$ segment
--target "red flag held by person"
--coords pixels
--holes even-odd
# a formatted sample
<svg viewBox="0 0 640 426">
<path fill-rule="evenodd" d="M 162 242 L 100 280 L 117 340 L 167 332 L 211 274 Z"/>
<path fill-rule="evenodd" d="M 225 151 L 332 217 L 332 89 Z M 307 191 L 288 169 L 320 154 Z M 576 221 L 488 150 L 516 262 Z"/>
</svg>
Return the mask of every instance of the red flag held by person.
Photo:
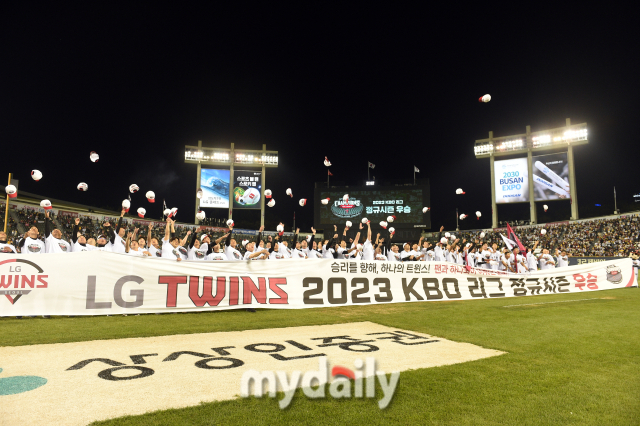
<svg viewBox="0 0 640 426">
<path fill-rule="evenodd" d="M 523 255 L 526 254 L 525 248 L 524 247 L 513 230 L 507 222 L 507 229 L 508 237 L 513 239 L 517 244 L 520 250 L 520 251 Z"/>
</svg>

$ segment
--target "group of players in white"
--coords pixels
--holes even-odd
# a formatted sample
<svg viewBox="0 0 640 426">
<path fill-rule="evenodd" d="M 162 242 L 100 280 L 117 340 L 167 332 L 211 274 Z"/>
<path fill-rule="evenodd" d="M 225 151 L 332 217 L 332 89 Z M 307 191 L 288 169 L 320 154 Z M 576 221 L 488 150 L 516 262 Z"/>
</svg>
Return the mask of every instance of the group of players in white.
<svg viewBox="0 0 640 426">
<path fill-rule="evenodd" d="M 233 237 L 233 224 L 230 225 L 230 232 L 213 241 L 208 235 L 188 232 L 182 240 L 175 235 L 174 221 L 168 217 L 164 238 L 160 241 L 152 235 L 153 225 L 149 226 L 147 237 L 137 235 L 138 228 L 129 233 L 122 225 L 124 209 L 115 230 L 108 221 L 104 223 L 103 234 L 95 240 L 85 238 L 80 231 L 80 220 L 76 219 L 70 242 L 65 241 L 60 230 L 56 229 L 47 211 L 45 215 L 44 242 L 38 239 L 39 230 L 33 226 L 18 244 L 21 253 L 32 254 L 78 252 L 97 250 L 140 256 L 160 257 L 178 261 L 187 260 L 199 261 L 232 260 L 318 259 L 322 258 L 356 260 L 449 262 L 472 267 L 519 273 L 568 266 L 568 253 L 557 250 L 554 257 L 545 249 L 536 251 L 538 243 L 522 254 L 516 246 L 511 250 L 506 248 L 498 249 L 497 244 L 489 245 L 480 241 L 469 242 L 441 237 L 443 229 L 434 243 L 422 239 L 417 243 L 400 245 L 392 243 L 394 234 L 386 232 L 386 237 L 378 233 L 373 242 L 370 222 L 360 224 L 355 237 L 348 237 L 349 228 L 345 227 L 340 236 L 335 225 L 333 237 L 319 241 L 315 240 L 315 229 L 311 228 L 312 234 L 300 241 L 298 228 L 290 244 L 284 237 L 282 232 L 264 239 L 261 226 L 256 242 L 245 240 L 239 244 Z M 16 252 L 16 248 L 6 243 L 6 235 L 0 232 L 0 252 Z M 282 230 L 284 225 L 277 227 Z"/>
</svg>

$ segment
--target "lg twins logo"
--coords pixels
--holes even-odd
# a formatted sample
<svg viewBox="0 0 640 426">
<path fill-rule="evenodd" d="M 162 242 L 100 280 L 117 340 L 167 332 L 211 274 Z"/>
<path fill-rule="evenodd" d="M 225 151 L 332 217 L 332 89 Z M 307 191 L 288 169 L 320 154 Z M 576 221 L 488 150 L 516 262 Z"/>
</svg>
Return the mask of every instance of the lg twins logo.
<svg viewBox="0 0 640 426">
<path fill-rule="evenodd" d="M 39 244 L 28 244 L 27 246 L 27 250 L 32 253 L 39 253 L 41 250 L 41 248 Z"/>
<path fill-rule="evenodd" d="M 363 210 L 363 206 L 359 200 L 355 198 L 349 198 L 347 201 L 340 199 L 334 202 L 335 203 L 331 206 L 331 210 L 334 215 L 341 218 L 352 218 L 361 215 Z"/>
<path fill-rule="evenodd" d="M 622 276 L 622 272 L 621 268 L 615 265 L 610 265 L 606 267 L 607 280 L 615 284 L 617 284 L 621 283 L 623 278 Z"/>
<path fill-rule="evenodd" d="M 4 295 L 12 305 L 16 303 L 21 296 L 29 294 L 35 288 L 48 288 L 47 280 L 48 275 L 43 274 L 43 269 L 36 264 L 30 261 L 22 259 L 9 259 L 0 262 L 0 295 Z"/>
</svg>

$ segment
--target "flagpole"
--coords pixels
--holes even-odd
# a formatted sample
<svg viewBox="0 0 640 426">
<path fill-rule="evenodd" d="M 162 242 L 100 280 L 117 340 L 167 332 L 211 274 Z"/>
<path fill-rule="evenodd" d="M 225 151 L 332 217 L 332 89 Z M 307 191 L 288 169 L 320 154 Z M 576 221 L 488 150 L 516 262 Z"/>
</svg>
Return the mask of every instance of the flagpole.
<svg viewBox="0 0 640 426">
<path fill-rule="evenodd" d="M 415 165 L 414 167 L 413 175 L 414 179 L 414 186 L 416 185 L 416 181 L 415 172 L 416 174 L 415 169 Z"/>
<path fill-rule="evenodd" d="M 617 207 L 617 197 L 615 187 L 614 185 L 614 214 L 618 214 Z"/>
<path fill-rule="evenodd" d="M 456 231 L 459 231 L 458 218 L 459 220 L 458 213 L 458 208 L 456 208 Z"/>
<path fill-rule="evenodd" d="M 329 178 L 330 176 L 329 171 L 328 169 L 327 180 L 327 188 L 329 188 Z"/>
<path fill-rule="evenodd" d="M 367 166 L 368 172 L 368 179 L 366 180 L 370 180 L 370 170 L 369 161 L 368 164 L 368 168 Z"/>
<path fill-rule="evenodd" d="M 9 205 L 9 195 L 7 192 L 6 198 L 6 202 L 5 207 L 6 207 L 5 211 L 4 226 L 4 232 L 6 235 L 8 221 Z M 11 185 L 11 181 L 12 173 L 9 173 L 8 178 L 8 185 Z"/>
</svg>

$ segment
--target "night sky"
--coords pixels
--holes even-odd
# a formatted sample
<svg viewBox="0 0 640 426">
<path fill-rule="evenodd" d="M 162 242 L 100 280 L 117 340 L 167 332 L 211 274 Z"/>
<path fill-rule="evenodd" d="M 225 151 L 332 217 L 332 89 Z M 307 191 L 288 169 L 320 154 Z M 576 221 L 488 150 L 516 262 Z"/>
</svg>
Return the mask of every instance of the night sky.
<svg viewBox="0 0 640 426">
<path fill-rule="evenodd" d="M 472 149 L 475 139 L 514 134 L 563 126 L 567 117 L 575 124 L 588 122 L 590 144 L 575 148 L 578 196 L 581 218 L 613 213 L 613 186 L 617 189 L 619 209 L 634 210 L 632 194 L 640 192 L 637 174 L 638 56 L 636 23 L 626 22 L 629 11 L 551 9 L 547 10 L 497 10 L 439 11 L 428 5 L 421 8 L 377 8 L 365 3 L 351 9 L 319 3 L 281 9 L 164 8 L 98 3 L 90 5 L 44 8 L 17 3 L 0 13 L 0 137 L 3 155 L 0 169 L 2 180 L 11 171 L 20 182 L 20 189 L 52 198 L 117 209 L 132 182 L 141 186 L 131 208 L 146 207 L 148 217 L 160 217 L 162 204 L 148 205 L 143 193 L 152 190 L 171 207 L 180 208 L 178 220 L 193 221 L 197 166 L 184 163 L 184 145 L 227 146 L 233 141 L 237 148 L 279 150 L 280 167 L 267 170 L 267 184 L 278 203 L 267 211 L 267 223 L 285 221 L 289 226 L 295 209 L 297 225 L 305 230 L 312 225 L 313 200 L 303 208 L 297 204 L 299 198 L 313 198 L 314 182 L 326 180 L 325 155 L 332 161 L 333 180 L 356 185 L 366 177 L 367 161 L 374 162 L 376 180 L 411 178 L 414 163 L 431 185 L 432 228 L 455 228 L 455 207 L 471 216 L 460 228 L 491 227 L 489 159 L 476 160 Z M 553 201 L 546 216 L 540 203 L 538 221 L 569 220 L 569 201 Z M 528 204 L 500 207 L 501 219 L 528 219 Z M 234 213 L 237 227 L 259 220 L 259 212 Z M 32 168 L 42 171 L 45 177 L 37 183 L 30 178 Z M 207 209 L 208 216 L 226 217 L 226 211 Z M 89 191 L 82 193 L 75 188 L 80 181 L 88 182 Z M 487 93 L 493 97 L 489 104 L 479 104 L 478 98 Z M 90 163 L 90 150 L 100 153 L 99 163 Z M 286 187 L 293 187 L 294 199 L 284 196 Z M 462 197 L 454 194 L 459 186 L 468 193 Z M 473 217 L 476 210 L 484 212 L 480 222 Z"/>
</svg>

